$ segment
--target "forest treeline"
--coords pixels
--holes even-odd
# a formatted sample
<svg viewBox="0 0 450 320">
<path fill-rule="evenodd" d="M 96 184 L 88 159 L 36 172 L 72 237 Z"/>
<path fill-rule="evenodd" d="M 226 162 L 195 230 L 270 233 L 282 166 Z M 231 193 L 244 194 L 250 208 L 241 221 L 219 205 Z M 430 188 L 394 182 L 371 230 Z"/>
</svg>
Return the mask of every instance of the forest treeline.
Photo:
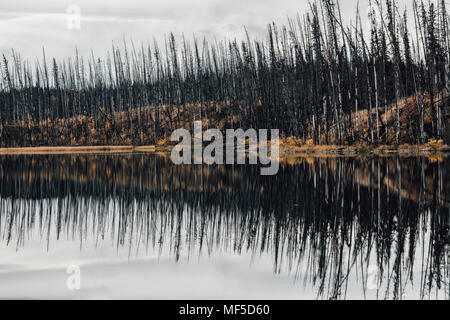
<svg viewBox="0 0 450 320">
<path fill-rule="evenodd" d="M 194 121 L 202 119 L 205 127 L 230 128 L 280 129 L 282 134 L 317 144 L 350 144 L 363 142 L 373 144 L 426 143 L 430 138 L 450 141 L 450 113 L 449 109 L 450 67 L 449 11 L 444 0 L 426 1 L 413 0 L 403 12 L 394 0 L 370 0 L 367 17 L 361 18 L 359 7 L 352 22 L 344 24 L 338 0 L 318 0 L 310 3 L 308 12 L 287 21 L 286 25 L 269 24 L 265 41 L 253 40 L 246 34 L 246 41 L 229 40 L 217 41 L 177 39 L 171 33 L 162 47 L 155 41 L 151 46 L 124 41 L 122 46 L 113 45 L 106 58 L 82 57 L 76 52 L 75 56 L 59 61 L 47 58 L 44 50 L 41 58 L 34 63 L 23 60 L 18 52 L 2 56 L 0 71 L 0 147 L 17 147 L 51 145 L 137 145 L 154 144 L 165 140 L 175 129 L 183 127 L 192 130 Z M 367 21 L 369 28 L 362 28 Z"/>
</svg>

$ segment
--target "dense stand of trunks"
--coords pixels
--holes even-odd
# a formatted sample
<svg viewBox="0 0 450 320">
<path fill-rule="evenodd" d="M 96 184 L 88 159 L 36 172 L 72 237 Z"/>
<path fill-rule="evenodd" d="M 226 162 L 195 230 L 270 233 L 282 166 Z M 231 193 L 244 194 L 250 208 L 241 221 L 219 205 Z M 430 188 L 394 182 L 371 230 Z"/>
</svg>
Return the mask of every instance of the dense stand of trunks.
<svg viewBox="0 0 450 320">
<path fill-rule="evenodd" d="M 449 13 L 444 0 L 429 1 L 411 0 L 408 14 L 399 10 L 395 0 L 371 0 L 367 17 L 362 18 L 358 10 L 352 23 L 344 26 L 338 0 L 321 0 L 311 3 L 308 13 L 289 20 L 286 26 L 269 25 L 266 41 L 247 40 L 242 42 L 231 40 L 210 43 L 206 40 L 178 40 L 171 34 L 162 48 L 156 43 L 146 46 L 124 41 L 123 47 L 113 46 L 106 58 L 76 56 L 62 61 L 50 60 L 45 56 L 34 64 L 22 60 L 17 52 L 3 55 L 0 70 L 0 145 L 4 147 L 65 144 L 127 143 L 140 144 L 157 142 L 179 127 L 192 128 L 195 120 L 201 119 L 213 127 L 223 116 L 224 127 L 259 128 L 279 128 L 284 135 L 313 140 L 317 144 L 340 144 L 362 141 L 373 143 L 403 143 L 401 133 L 407 127 L 406 137 L 410 143 L 425 143 L 429 137 L 448 139 L 446 131 L 449 104 L 448 95 L 450 86 L 449 63 Z M 116 142 L 105 133 L 105 139 L 89 140 L 89 134 L 102 130 L 120 137 Z M 73 139 L 59 140 L 53 136 L 71 134 Z M 66 119 L 79 119 L 79 126 L 85 126 L 85 131 Z M 408 18 L 414 18 L 414 29 L 408 29 Z M 363 31 L 363 20 L 369 21 L 369 31 Z M 48 130 L 58 124 L 60 130 Z"/>
</svg>

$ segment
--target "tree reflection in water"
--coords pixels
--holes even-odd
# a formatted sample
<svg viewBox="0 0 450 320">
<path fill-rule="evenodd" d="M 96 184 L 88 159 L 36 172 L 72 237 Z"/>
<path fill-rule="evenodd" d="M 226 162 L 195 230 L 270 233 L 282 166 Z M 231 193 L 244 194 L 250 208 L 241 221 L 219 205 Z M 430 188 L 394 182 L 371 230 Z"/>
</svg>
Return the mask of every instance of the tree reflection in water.
<svg viewBox="0 0 450 320">
<path fill-rule="evenodd" d="M 100 154 L 96 155 L 58 155 L 0 156 L 0 240 L 11 246 L 24 247 L 32 234 L 39 233 L 51 251 L 52 235 L 57 239 L 67 238 L 85 243 L 89 241 L 109 241 L 118 248 L 126 247 L 131 255 L 152 248 L 172 255 L 177 261 L 183 253 L 191 256 L 211 253 L 217 250 L 239 254 L 248 252 L 254 255 L 271 254 L 274 273 L 294 273 L 299 280 L 313 287 L 319 298 L 344 299 L 350 282 L 357 277 L 364 293 L 375 287 L 378 298 L 401 299 L 412 282 L 419 298 L 448 297 L 448 268 L 450 160 L 446 158 L 404 157 L 397 156 L 365 159 L 334 157 L 323 158 L 317 157 L 291 159 L 281 165 L 278 175 L 271 177 L 260 176 L 258 166 L 174 166 L 166 155 L 136 154 L 123 155 Z"/>
</svg>

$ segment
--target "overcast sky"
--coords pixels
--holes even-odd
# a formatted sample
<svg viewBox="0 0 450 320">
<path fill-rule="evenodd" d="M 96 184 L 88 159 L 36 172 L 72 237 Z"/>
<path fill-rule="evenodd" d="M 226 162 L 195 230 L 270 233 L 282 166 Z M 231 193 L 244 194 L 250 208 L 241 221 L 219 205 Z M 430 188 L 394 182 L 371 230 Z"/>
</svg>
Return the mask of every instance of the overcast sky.
<svg viewBox="0 0 450 320">
<path fill-rule="evenodd" d="M 126 0 L 17 0 L 8 2 L 1 0 L 0 9 L 0 52 L 9 54 L 13 48 L 24 57 L 33 60 L 41 55 L 44 45 L 48 56 L 60 57 L 73 56 L 76 45 L 81 54 L 88 55 L 92 49 L 96 56 L 105 56 L 112 42 L 121 43 L 123 38 L 132 39 L 136 43 L 149 43 L 155 38 L 160 42 L 171 30 L 179 38 L 182 34 L 190 38 L 194 32 L 199 39 L 204 36 L 218 39 L 227 38 L 242 38 L 245 26 L 253 37 L 264 38 L 267 24 L 273 21 L 284 24 L 287 16 L 294 17 L 297 13 L 303 14 L 308 7 L 308 2 L 300 0 Z M 341 0 L 341 6 L 346 20 L 354 19 L 357 1 L 351 0 Z M 399 0 L 399 6 L 402 11 L 406 7 L 412 11 L 412 0 Z M 360 8 L 362 16 L 366 16 L 368 0 L 360 0 Z M 78 7 L 81 12 L 80 28 L 77 28 L 76 18 Z M 68 9 L 72 10 L 72 15 L 67 14 Z"/>
</svg>

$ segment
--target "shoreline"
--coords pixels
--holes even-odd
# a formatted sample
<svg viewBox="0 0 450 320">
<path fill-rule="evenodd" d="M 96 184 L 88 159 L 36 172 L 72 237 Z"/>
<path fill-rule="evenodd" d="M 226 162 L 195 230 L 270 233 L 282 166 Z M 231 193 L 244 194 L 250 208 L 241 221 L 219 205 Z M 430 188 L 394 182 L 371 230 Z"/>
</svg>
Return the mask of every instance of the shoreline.
<svg viewBox="0 0 450 320">
<path fill-rule="evenodd" d="M 384 145 L 375 147 L 327 145 L 296 146 L 280 143 L 280 155 L 285 157 L 294 156 L 348 156 L 371 155 L 382 156 L 395 154 L 408 155 L 427 155 L 437 153 L 450 153 L 450 147 L 446 145 L 437 148 L 433 148 L 427 145 L 411 145 L 389 146 Z M 127 145 L 123 146 L 51 146 L 29 147 L 0 148 L 0 155 L 11 155 L 56 154 L 78 154 L 101 153 L 121 153 L 144 152 L 171 152 L 173 146 L 138 146 Z"/>
<path fill-rule="evenodd" d="M 125 146 L 65 146 L 55 147 L 51 146 L 29 147 L 5 148 L 0 148 L 0 155 L 30 155 L 37 154 L 35 155 L 44 154 L 78 154 L 101 153 L 119 153 L 142 152 L 156 152 L 156 146 L 135 146 L 127 145 Z"/>
</svg>

